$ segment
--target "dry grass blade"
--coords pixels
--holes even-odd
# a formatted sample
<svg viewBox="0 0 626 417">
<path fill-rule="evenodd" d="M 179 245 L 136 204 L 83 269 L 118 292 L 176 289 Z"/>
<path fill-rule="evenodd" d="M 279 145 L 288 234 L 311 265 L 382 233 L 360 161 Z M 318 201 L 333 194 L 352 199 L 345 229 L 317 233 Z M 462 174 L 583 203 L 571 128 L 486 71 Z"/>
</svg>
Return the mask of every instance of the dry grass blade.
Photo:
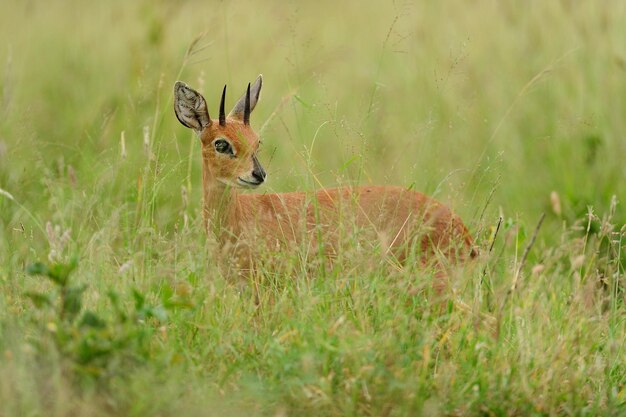
<svg viewBox="0 0 626 417">
<path fill-rule="evenodd" d="M 536 238 L 545 218 L 545 213 L 542 214 L 537 224 L 529 242 L 524 251 L 516 272 L 514 276 L 513 282 L 509 290 L 509 293 L 513 292 L 517 287 L 523 266 L 524 266 L 530 251 L 535 242 Z"/>
<path fill-rule="evenodd" d="M 494 247 L 497 236 L 501 227 L 503 221 L 503 217 L 501 216 L 499 216 L 499 217 L 495 232 L 488 252 L 491 253 Z"/>
<path fill-rule="evenodd" d="M 498 313 L 498 323 L 496 337 L 497 337 L 501 327 L 502 313 L 507 302 L 510 298 L 516 289 L 518 285 L 520 275 L 529 253 L 536 240 L 536 238 L 545 218 L 545 213 L 542 214 L 535 228 L 530 240 L 523 253 L 522 257 L 514 275 L 512 284 L 503 299 Z"/>
<path fill-rule="evenodd" d="M 499 215 L 498 221 L 488 252 L 488 254 L 491 254 L 495 245 L 496 240 L 501 227 L 503 221 L 503 217 Z M 487 272 L 488 267 L 486 265 L 481 276 L 480 285 L 482 286 L 485 277 Z"/>
<path fill-rule="evenodd" d="M 198 45 L 201 40 L 206 36 L 206 32 L 202 32 L 195 37 L 191 42 L 188 47 L 185 54 L 185 61 L 188 61 L 188 59 L 202 51 L 208 48 L 213 42 L 209 42 L 202 45 Z"/>
</svg>

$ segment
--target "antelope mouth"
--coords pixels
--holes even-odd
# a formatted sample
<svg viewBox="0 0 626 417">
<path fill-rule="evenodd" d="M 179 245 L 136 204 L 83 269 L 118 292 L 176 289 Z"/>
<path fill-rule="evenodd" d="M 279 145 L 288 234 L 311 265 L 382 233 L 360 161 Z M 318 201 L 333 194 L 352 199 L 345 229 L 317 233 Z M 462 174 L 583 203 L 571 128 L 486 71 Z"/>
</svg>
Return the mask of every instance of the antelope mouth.
<svg viewBox="0 0 626 417">
<path fill-rule="evenodd" d="M 240 177 L 238 177 L 237 180 L 237 184 L 242 187 L 245 188 L 253 189 L 258 187 L 262 182 L 254 181 L 256 180 L 247 180 Z"/>
</svg>

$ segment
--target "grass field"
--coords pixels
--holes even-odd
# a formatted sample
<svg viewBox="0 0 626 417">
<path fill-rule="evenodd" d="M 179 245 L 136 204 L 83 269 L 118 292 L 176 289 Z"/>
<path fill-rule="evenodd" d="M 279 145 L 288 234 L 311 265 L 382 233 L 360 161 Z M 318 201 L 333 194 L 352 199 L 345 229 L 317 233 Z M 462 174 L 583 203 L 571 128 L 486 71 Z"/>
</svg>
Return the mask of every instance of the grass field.
<svg viewBox="0 0 626 417">
<path fill-rule="evenodd" d="M 0 416 L 427 416 L 626 415 L 626 3 L 615 1 L 315 1 L 71 1 L 2 0 L 0 10 Z M 264 92 L 251 121 L 264 140 L 260 156 L 270 180 L 259 192 L 281 192 L 350 184 L 395 184 L 423 191 L 450 205 L 465 220 L 483 253 L 479 259 L 455 273 L 453 296 L 443 305 L 432 300 L 430 274 L 411 265 L 397 271 L 369 261 L 367 249 L 348 252 L 334 269 L 298 268 L 284 274 L 267 269 L 243 285 L 220 272 L 212 255 L 215 244 L 202 230 L 200 148 L 197 138 L 177 122 L 172 109 L 172 84 L 179 78 L 203 92 L 214 115 L 224 83 L 228 84 L 228 102 L 232 104 L 259 72 L 265 76 Z M 543 212 L 545 219 L 531 242 Z"/>
</svg>

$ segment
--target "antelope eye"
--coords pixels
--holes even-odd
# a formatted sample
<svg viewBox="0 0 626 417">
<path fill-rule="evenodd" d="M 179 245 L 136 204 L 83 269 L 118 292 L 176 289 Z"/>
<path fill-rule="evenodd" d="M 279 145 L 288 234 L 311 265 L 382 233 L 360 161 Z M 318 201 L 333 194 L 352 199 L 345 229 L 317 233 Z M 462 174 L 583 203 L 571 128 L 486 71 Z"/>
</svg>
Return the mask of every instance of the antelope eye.
<svg viewBox="0 0 626 417">
<path fill-rule="evenodd" d="M 230 155 L 234 155 L 233 150 L 230 144 L 230 143 L 223 139 L 219 139 L 214 142 L 214 146 L 217 152 Z"/>
</svg>

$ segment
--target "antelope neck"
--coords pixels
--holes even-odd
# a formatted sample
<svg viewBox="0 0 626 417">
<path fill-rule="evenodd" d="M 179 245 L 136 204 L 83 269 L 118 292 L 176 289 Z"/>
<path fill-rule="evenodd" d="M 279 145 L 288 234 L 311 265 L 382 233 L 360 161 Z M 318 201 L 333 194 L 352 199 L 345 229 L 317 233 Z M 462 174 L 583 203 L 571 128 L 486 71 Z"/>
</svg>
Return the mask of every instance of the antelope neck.
<svg viewBox="0 0 626 417">
<path fill-rule="evenodd" d="M 230 186 L 221 183 L 205 171 L 203 177 L 203 214 L 205 226 L 210 227 L 218 238 L 224 230 L 223 229 L 232 225 L 237 215 L 237 190 Z"/>
</svg>

